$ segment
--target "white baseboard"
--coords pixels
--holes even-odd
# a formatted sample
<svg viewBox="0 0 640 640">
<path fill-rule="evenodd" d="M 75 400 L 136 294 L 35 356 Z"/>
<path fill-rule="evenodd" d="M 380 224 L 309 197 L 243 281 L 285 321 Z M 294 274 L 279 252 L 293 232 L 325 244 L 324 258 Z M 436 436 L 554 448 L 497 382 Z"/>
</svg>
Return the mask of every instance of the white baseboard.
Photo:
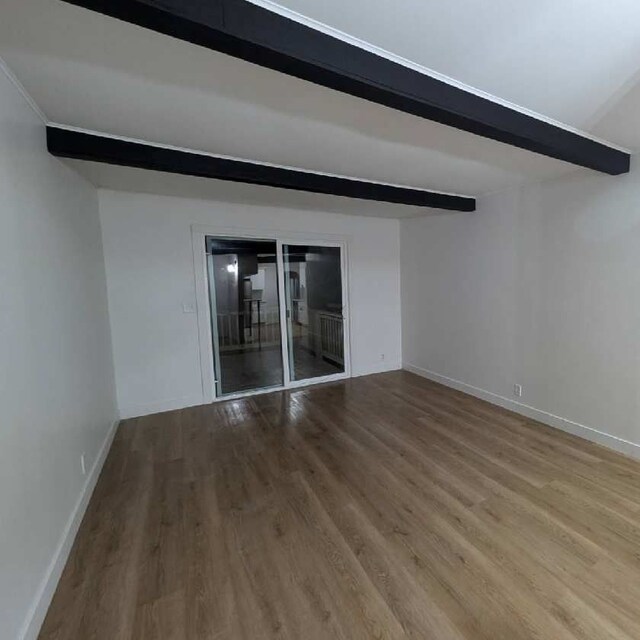
<svg viewBox="0 0 640 640">
<path fill-rule="evenodd" d="M 367 367 L 366 370 L 356 371 L 352 371 L 352 377 L 361 377 L 363 376 L 399 370 L 403 368 L 401 363 L 397 362 L 393 362 L 381 361 L 380 363 Z"/>
<path fill-rule="evenodd" d="M 629 456 L 640 459 L 640 444 L 634 443 L 593 428 L 516 401 L 417 366 L 409 363 L 403 363 L 403 369 L 433 381 L 455 389 L 548 425 L 570 433 Z"/>
<path fill-rule="evenodd" d="M 139 417 L 201 405 L 205 403 L 202 394 L 186 396 L 160 401 L 148 403 L 144 403 L 123 407 L 119 407 L 121 418 L 124 419 Z"/>
<path fill-rule="evenodd" d="M 208 402 L 200 395 L 195 394 L 191 396 L 187 396 L 161 401 L 119 407 L 120 414 L 122 419 L 126 419 L 140 417 L 202 405 Z M 358 377 L 373 374 L 386 372 L 403 369 L 401 363 L 381 361 L 379 365 L 370 366 L 361 371 L 352 371 L 351 377 Z M 309 384 L 314 384 L 312 380 Z M 272 392 L 277 390 L 269 390 Z"/>
<path fill-rule="evenodd" d="M 84 486 L 61 537 L 57 548 L 49 565 L 26 618 L 19 636 L 19 640 L 36 640 L 39 633 L 64 568 L 83 517 L 112 443 L 120 420 L 116 420 L 110 427 L 86 480 Z"/>
</svg>

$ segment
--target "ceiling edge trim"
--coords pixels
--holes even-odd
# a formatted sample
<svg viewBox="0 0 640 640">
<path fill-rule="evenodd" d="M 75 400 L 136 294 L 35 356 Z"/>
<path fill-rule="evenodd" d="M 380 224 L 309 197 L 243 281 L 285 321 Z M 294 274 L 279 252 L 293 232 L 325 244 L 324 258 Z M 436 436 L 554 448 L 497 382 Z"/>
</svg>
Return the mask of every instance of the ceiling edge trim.
<svg viewBox="0 0 640 640">
<path fill-rule="evenodd" d="M 49 123 L 49 121 L 46 115 L 26 89 L 2 57 L 0 57 L 0 69 L 19 92 L 23 98 L 38 117 L 45 125 Z"/>
<path fill-rule="evenodd" d="M 271 11 L 301 24 L 321 32 L 425 75 L 431 77 L 472 94 L 536 119 L 606 146 L 630 154 L 634 153 L 630 149 L 594 135 L 589 132 L 505 99 L 465 83 L 378 46 L 285 7 L 271 0 L 246 0 L 252 4 Z"/>
</svg>

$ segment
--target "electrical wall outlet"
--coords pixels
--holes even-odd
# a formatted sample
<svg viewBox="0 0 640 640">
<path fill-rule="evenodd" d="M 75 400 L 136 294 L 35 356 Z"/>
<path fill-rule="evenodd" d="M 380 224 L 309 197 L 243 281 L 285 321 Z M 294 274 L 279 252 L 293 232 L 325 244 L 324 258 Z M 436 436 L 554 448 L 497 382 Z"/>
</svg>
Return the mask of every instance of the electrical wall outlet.
<svg viewBox="0 0 640 640">
<path fill-rule="evenodd" d="M 82 473 L 84 475 L 86 475 L 86 467 L 85 454 L 84 452 L 81 454 L 80 461 Z"/>
<path fill-rule="evenodd" d="M 515 396 L 518 397 L 522 397 L 522 385 L 518 384 L 514 384 L 513 391 Z"/>
</svg>

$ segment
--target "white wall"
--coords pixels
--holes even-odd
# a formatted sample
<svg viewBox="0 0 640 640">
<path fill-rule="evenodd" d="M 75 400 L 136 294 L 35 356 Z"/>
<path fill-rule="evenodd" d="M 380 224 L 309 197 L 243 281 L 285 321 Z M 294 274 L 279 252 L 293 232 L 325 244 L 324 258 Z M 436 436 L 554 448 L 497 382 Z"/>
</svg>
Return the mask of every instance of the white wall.
<svg viewBox="0 0 640 640">
<path fill-rule="evenodd" d="M 85 451 L 88 470 L 93 466 L 117 416 L 107 309 L 106 290 L 96 190 L 46 151 L 44 124 L 0 68 L 0 500 L 0 635 L 4 638 L 35 637 L 61 570 L 95 475 L 82 476 L 79 456 Z"/>
<path fill-rule="evenodd" d="M 634 161 L 631 174 L 613 178 L 581 170 L 567 177 L 483 198 L 476 213 L 440 215 L 401 222 L 403 345 L 404 363 L 443 381 L 558 426 L 636 455 L 640 450 L 615 438 L 640 444 L 640 169 Z M 523 384 L 523 398 L 513 398 L 513 383 Z M 582 427 L 599 430 L 613 437 L 598 434 Z"/>
<path fill-rule="evenodd" d="M 212 225 L 258 231 L 268 237 L 275 233 L 297 232 L 348 235 L 351 315 L 352 374 L 357 375 L 401 367 L 401 338 L 399 268 L 399 221 L 260 206 L 100 190 L 99 194 L 105 256 L 119 408 L 123 416 L 139 415 L 203 402 L 197 323 L 197 315 L 183 313 L 182 304 L 194 301 L 195 291 L 191 230 L 191 224 Z M 270 189 L 264 189 L 266 202 Z"/>
</svg>

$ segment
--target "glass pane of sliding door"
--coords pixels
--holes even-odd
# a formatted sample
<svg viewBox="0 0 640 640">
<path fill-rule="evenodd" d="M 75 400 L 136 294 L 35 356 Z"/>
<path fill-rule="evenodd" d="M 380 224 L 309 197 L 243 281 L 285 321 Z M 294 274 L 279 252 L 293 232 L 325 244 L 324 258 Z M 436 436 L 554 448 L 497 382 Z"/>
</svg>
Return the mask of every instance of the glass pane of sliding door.
<svg viewBox="0 0 640 640">
<path fill-rule="evenodd" d="M 277 242 L 271 241 L 207 237 L 206 245 L 208 266 L 215 376 L 216 380 L 216 395 L 221 396 L 283 385 L 283 369 L 277 263 Z"/>
<path fill-rule="evenodd" d="M 344 373 L 345 369 L 344 349 L 343 294 L 341 259 L 341 249 L 337 247 L 283 244 L 283 253 L 289 366 L 291 380 L 296 381 Z"/>
</svg>

